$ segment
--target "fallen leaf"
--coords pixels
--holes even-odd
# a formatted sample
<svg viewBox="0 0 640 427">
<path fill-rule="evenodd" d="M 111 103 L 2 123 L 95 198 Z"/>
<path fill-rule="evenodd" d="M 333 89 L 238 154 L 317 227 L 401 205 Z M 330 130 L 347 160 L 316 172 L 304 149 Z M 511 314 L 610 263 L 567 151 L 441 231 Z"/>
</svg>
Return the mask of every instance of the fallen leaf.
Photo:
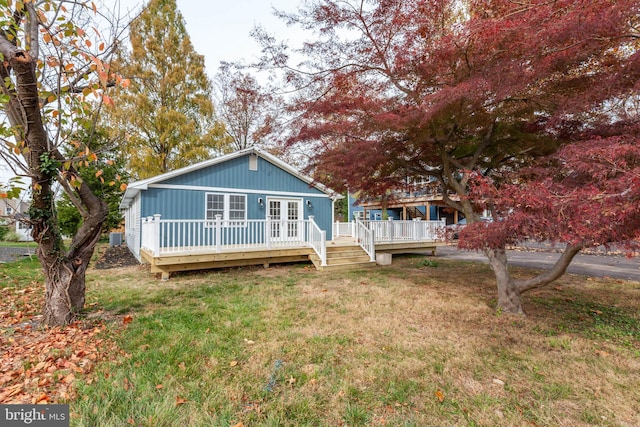
<svg viewBox="0 0 640 427">
<path fill-rule="evenodd" d="M 162 384 L 158 384 L 154 387 L 158 390 L 159 390 L 163 388 L 163 385 Z"/>
<path fill-rule="evenodd" d="M 493 384 L 501 386 L 504 386 L 505 384 L 505 382 L 499 379 L 493 379 Z"/>
<path fill-rule="evenodd" d="M 238 423 L 232 426 L 233 427 L 244 427 L 244 424 L 241 422 Z"/>
<path fill-rule="evenodd" d="M 38 404 L 42 402 L 48 403 L 50 399 L 46 393 L 42 393 L 34 400 L 33 404 Z"/>
<path fill-rule="evenodd" d="M 444 400 L 444 395 L 442 391 L 440 390 L 436 390 L 435 393 L 436 398 L 437 396 L 438 401 L 442 403 Z"/>
<path fill-rule="evenodd" d="M 184 404 L 188 401 L 187 400 L 179 396 L 176 396 L 176 406 L 179 406 Z"/>
<path fill-rule="evenodd" d="M 127 315 L 123 317 L 122 323 L 125 325 L 129 324 L 133 319 L 132 315 Z"/>
<path fill-rule="evenodd" d="M 61 380 L 65 384 L 70 384 L 74 382 L 76 378 L 74 374 L 72 373 L 70 374 L 69 374 Z"/>
<path fill-rule="evenodd" d="M 229 364 L 230 367 L 234 367 L 238 365 L 238 361 L 234 360 L 235 361 L 231 361 Z"/>
</svg>

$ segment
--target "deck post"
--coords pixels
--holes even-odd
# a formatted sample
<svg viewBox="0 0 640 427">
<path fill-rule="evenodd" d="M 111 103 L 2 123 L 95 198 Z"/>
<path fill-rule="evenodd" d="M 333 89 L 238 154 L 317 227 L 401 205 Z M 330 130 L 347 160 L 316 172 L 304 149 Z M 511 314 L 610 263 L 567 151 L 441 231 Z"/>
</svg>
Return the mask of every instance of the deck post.
<svg viewBox="0 0 640 427">
<path fill-rule="evenodd" d="M 272 225 L 271 216 L 267 214 L 266 218 L 265 227 L 265 241 L 267 249 L 271 249 L 271 235 Z"/>
<path fill-rule="evenodd" d="M 422 229 L 421 225 L 420 218 L 416 218 L 412 220 L 414 221 L 413 227 L 414 231 L 413 232 L 413 240 L 422 240 Z"/>
<path fill-rule="evenodd" d="M 394 227 L 393 218 L 389 217 L 391 218 L 388 218 L 388 222 L 390 231 L 389 230 L 390 241 L 393 242 L 394 240 Z"/>
<path fill-rule="evenodd" d="M 376 260 L 375 247 L 375 231 L 372 226 L 371 230 L 371 234 L 370 251 L 370 260 L 371 262 L 375 262 Z"/>
<path fill-rule="evenodd" d="M 219 215 L 215 215 L 215 238 L 216 252 L 220 252 L 221 250 L 222 238 L 222 216 L 218 214 Z"/>
<path fill-rule="evenodd" d="M 155 257 L 160 255 L 160 234 L 161 230 L 160 223 L 161 214 L 155 214 L 152 219 L 153 227 L 153 247 L 152 249 Z"/>
</svg>

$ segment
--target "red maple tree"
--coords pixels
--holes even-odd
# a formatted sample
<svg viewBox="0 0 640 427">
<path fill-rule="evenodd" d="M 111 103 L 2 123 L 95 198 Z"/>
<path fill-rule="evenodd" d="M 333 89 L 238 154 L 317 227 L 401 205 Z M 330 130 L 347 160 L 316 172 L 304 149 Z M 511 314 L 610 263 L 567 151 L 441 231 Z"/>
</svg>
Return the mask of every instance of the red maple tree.
<svg viewBox="0 0 640 427">
<path fill-rule="evenodd" d="M 436 178 L 443 190 L 445 202 L 464 213 L 470 225 L 479 221 L 478 204 L 469 195 L 471 179 L 480 175 L 499 188 L 515 173 L 570 143 L 559 155 L 584 151 L 599 144 L 594 136 L 606 128 L 609 144 L 638 140 L 627 125 L 637 120 L 637 111 L 632 108 L 637 97 L 640 66 L 638 19 L 640 7 L 637 1 L 530 0 L 522 3 L 505 0 L 414 0 L 340 1 L 326 0 L 305 5 L 295 14 L 280 14 L 291 23 L 314 32 L 314 38 L 296 52 L 306 58 L 297 69 L 287 65 L 291 56 L 287 46 L 258 31 L 264 46 L 264 63 L 284 69 L 286 81 L 301 89 L 292 109 L 299 113 L 298 130 L 290 144 L 307 144 L 315 150 L 313 167 L 317 177 L 334 187 L 356 189 L 373 198 L 412 182 Z M 484 236 L 475 240 L 484 251 L 496 275 L 499 297 L 498 308 L 506 312 L 523 313 L 519 291 L 509 273 L 504 243 L 509 239 Z M 571 259 L 585 244 L 576 233 L 552 275 L 542 274 L 540 286 L 563 273 Z M 534 201 L 538 194 L 533 182 L 522 195 Z M 507 233 L 500 221 L 482 232 Z M 545 216 L 530 215 L 528 221 L 541 225 L 548 221 Z M 610 210 L 620 211 L 611 197 Z M 567 185 L 569 181 L 555 180 L 557 186 Z M 603 179 L 615 178 L 604 173 Z"/>
</svg>

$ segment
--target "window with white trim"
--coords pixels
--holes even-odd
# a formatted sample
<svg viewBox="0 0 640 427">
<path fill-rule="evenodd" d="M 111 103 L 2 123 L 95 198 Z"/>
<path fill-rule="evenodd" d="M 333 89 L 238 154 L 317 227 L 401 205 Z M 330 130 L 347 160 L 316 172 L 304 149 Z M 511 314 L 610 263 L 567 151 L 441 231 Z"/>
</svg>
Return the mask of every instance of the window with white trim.
<svg viewBox="0 0 640 427">
<path fill-rule="evenodd" d="M 220 215 L 224 222 L 224 226 L 243 226 L 246 219 L 246 195 L 213 193 L 206 193 L 206 210 L 205 217 L 207 221 L 207 226 L 213 226 L 217 215 Z"/>
<path fill-rule="evenodd" d="M 364 219 L 364 211 L 354 211 L 353 214 L 354 220 L 358 220 L 363 221 Z"/>
</svg>

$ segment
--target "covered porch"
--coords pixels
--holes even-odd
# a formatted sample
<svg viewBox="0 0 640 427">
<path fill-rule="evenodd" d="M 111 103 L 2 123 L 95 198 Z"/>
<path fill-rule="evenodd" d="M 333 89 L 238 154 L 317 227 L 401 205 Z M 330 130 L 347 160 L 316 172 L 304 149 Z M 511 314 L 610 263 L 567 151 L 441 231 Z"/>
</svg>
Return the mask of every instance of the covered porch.
<svg viewBox="0 0 640 427">
<path fill-rule="evenodd" d="M 362 221 L 334 224 L 333 240 L 327 241 L 326 232 L 318 227 L 312 215 L 306 220 L 284 220 L 268 218 L 263 220 L 226 221 L 218 217 L 214 220 L 181 220 L 163 219 L 158 215 L 142 219 L 140 254 L 142 260 L 150 264 L 152 273 L 160 273 L 166 281 L 172 272 L 254 265 L 268 266 L 273 263 L 282 263 L 311 261 L 318 270 L 355 267 L 368 267 L 376 264 L 376 252 L 396 253 L 428 250 L 435 254 L 436 246 L 444 244 L 444 221 Z"/>
</svg>

